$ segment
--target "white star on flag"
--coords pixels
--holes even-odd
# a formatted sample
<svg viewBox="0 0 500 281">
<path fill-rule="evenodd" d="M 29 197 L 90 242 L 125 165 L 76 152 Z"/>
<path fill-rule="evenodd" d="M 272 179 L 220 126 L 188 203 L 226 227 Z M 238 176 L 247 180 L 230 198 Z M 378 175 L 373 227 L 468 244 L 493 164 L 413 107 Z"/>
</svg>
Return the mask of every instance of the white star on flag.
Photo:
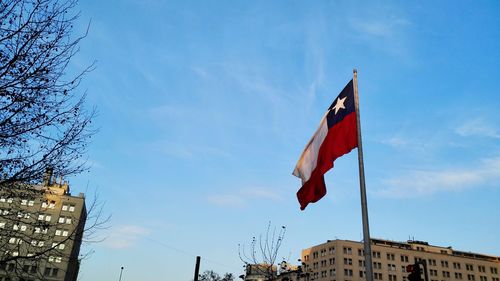
<svg viewBox="0 0 500 281">
<path fill-rule="evenodd" d="M 345 98 L 338 98 L 336 103 L 334 107 L 332 108 L 335 109 L 335 116 L 340 109 L 345 109 L 344 103 L 347 97 L 343 97 Z"/>
</svg>

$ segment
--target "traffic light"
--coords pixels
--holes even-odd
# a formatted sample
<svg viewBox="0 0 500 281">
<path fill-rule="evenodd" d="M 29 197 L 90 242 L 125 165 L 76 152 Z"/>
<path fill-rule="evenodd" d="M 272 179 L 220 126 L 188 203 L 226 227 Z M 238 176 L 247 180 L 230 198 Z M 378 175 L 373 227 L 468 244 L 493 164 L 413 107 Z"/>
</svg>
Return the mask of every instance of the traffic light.
<svg viewBox="0 0 500 281">
<path fill-rule="evenodd" d="M 408 276 L 408 281 L 422 281 L 421 276 L 421 269 L 419 264 L 417 263 L 408 265 L 407 264 L 406 271 L 410 273 Z"/>
</svg>

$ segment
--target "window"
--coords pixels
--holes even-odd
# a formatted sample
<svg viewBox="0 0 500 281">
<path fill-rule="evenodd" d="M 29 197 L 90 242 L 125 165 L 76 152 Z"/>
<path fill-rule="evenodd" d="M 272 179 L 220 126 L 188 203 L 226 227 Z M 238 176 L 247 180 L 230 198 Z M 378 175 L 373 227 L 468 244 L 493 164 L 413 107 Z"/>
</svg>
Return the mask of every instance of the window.
<svg viewBox="0 0 500 281">
<path fill-rule="evenodd" d="M 455 273 L 455 279 L 460 279 L 458 280 L 462 279 L 462 273 L 456 272 Z"/>
<path fill-rule="evenodd" d="M 62 257 L 55 257 L 55 262 L 57 263 L 61 263 L 62 261 Z"/>
<path fill-rule="evenodd" d="M 332 276 L 332 277 L 336 275 L 336 269 L 334 268 L 335 269 L 330 269 L 330 276 Z"/>
<path fill-rule="evenodd" d="M 75 210 L 75 206 L 74 205 L 70 205 L 69 208 L 69 212 L 74 212 Z"/>
<path fill-rule="evenodd" d="M 335 247 L 330 247 L 329 250 L 329 254 L 335 254 Z"/>
<path fill-rule="evenodd" d="M 47 202 L 42 202 L 42 208 L 46 208 L 48 206 Z"/>
<path fill-rule="evenodd" d="M 478 266 L 478 271 L 481 272 L 485 272 L 486 270 L 485 271 L 485 266 Z"/>
<path fill-rule="evenodd" d="M 9 240 L 9 244 L 17 244 L 17 243 L 19 240 L 19 238 L 11 237 Z"/>
<path fill-rule="evenodd" d="M 442 267 L 446 267 L 447 269 L 448 265 L 448 261 L 441 261 L 441 265 Z"/>
<path fill-rule="evenodd" d="M 453 263 L 453 268 L 456 269 L 461 269 L 461 267 L 460 263 L 454 262 Z"/>
<path fill-rule="evenodd" d="M 466 264 L 466 267 L 467 271 L 473 271 L 474 269 L 473 270 L 473 265 L 471 264 Z"/>
<path fill-rule="evenodd" d="M 431 269 L 429 270 L 430 276 L 437 276 L 438 274 L 437 270 Z"/>
<path fill-rule="evenodd" d="M 386 257 L 387 255 L 387 260 L 395 260 L 395 255 L 391 253 L 387 253 Z"/>
<path fill-rule="evenodd" d="M 48 230 L 47 228 L 41 229 L 43 228 L 37 227 L 35 227 L 34 232 L 35 233 L 40 233 L 47 234 Z"/>
<path fill-rule="evenodd" d="M 364 260 L 359 260 L 358 262 L 358 266 L 361 267 L 365 267 L 366 264 Z"/>
<path fill-rule="evenodd" d="M 329 264 L 332 265 L 336 264 L 335 263 L 335 258 L 330 258 L 329 260 Z"/>
<path fill-rule="evenodd" d="M 45 267 L 44 274 L 45 276 L 49 276 L 51 273 L 52 269 L 47 267 L 46 269 Z"/>
<path fill-rule="evenodd" d="M 348 255 L 352 254 L 352 248 L 348 247 L 343 247 L 343 252 L 344 254 L 348 254 Z"/>
<path fill-rule="evenodd" d="M 436 260 L 434 259 L 428 259 L 428 264 L 431 266 L 436 266 Z"/>
<path fill-rule="evenodd" d="M 373 262 L 373 268 L 376 269 L 381 269 L 381 267 L 382 267 L 380 262 Z"/>
<path fill-rule="evenodd" d="M 471 281 L 475 281 L 475 275 L 469 274 L 468 275 L 468 280 Z"/>
<path fill-rule="evenodd" d="M 13 230 L 17 230 L 15 231 L 19 230 L 19 225 L 15 224 L 13 226 Z"/>
<path fill-rule="evenodd" d="M 34 206 L 34 200 L 29 200 L 28 202 L 28 206 Z"/>
<path fill-rule="evenodd" d="M 27 205 L 28 200 L 26 199 L 22 199 L 21 201 L 21 205 L 25 206 L 26 205 Z"/>
<path fill-rule="evenodd" d="M 27 226 L 26 225 L 22 225 L 20 228 L 20 230 L 24 232 L 25 230 L 26 232 Z"/>
<path fill-rule="evenodd" d="M 69 232 L 65 230 L 62 232 L 62 236 L 68 236 Z"/>
<path fill-rule="evenodd" d="M 480 281 L 487 281 L 487 277 L 485 276 L 480 276 Z"/>
<path fill-rule="evenodd" d="M 344 265 L 352 265 L 352 259 L 350 258 L 344 258 Z"/>
<path fill-rule="evenodd" d="M 56 230 L 55 233 L 56 236 L 61 236 L 62 231 L 60 230 Z"/>
<path fill-rule="evenodd" d="M 49 209 L 54 209 L 55 207 L 55 202 L 53 201 L 49 203 L 48 206 Z"/>
<path fill-rule="evenodd" d="M 58 274 L 58 269 L 57 268 L 53 268 L 52 271 L 52 272 L 51 276 L 56 277 Z"/>
<path fill-rule="evenodd" d="M 389 274 L 389 281 L 397 281 L 397 279 L 396 275 Z"/>
<path fill-rule="evenodd" d="M 396 271 L 396 265 L 394 264 L 390 264 L 386 265 L 388 266 L 388 271 Z"/>
<path fill-rule="evenodd" d="M 408 262 L 409 261 L 408 256 L 404 255 L 401 255 L 401 262 Z"/>
<path fill-rule="evenodd" d="M 490 267 L 490 270 L 492 274 L 498 274 L 498 271 L 496 267 Z"/>
<path fill-rule="evenodd" d="M 450 272 L 448 271 L 442 271 L 442 276 L 446 278 L 449 278 L 450 276 Z"/>
<path fill-rule="evenodd" d="M 364 250 L 362 249 L 358 249 L 358 256 L 364 256 Z"/>
<path fill-rule="evenodd" d="M 353 276 L 353 272 L 352 269 L 344 269 L 344 275 L 347 276 Z"/>
<path fill-rule="evenodd" d="M 67 211 L 69 206 L 67 205 L 62 205 L 62 211 Z"/>
<path fill-rule="evenodd" d="M 65 219 L 64 217 L 59 217 L 58 222 L 59 223 L 64 223 Z"/>
<path fill-rule="evenodd" d="M 374 279 L 377 280 L 382 280 L 383 278 L 382 277 L 382 273 L 374 273 Z"/>
<path fill-rule="evenodd" d="M 51 215 L 46 215 L 45 217 L 45 221 L 50 222 L 51 220 Z"/>
<path fill-rule="evenodd" d="M 380 252 L 374 251 L 373 252 L 373 257 L 376 258 L 381 258 L 381 256 Z"/>
<path fill-rule="evenodd" d="M 0 222 L 0 228 L 5 228 L 6 222 Z"/>
</svg>

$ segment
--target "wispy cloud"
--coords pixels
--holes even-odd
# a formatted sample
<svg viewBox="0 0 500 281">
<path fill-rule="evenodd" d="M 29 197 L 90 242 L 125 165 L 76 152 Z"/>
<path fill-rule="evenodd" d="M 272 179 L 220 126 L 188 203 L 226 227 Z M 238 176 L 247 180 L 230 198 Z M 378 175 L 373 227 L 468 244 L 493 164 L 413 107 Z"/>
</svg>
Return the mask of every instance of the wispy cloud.
<svg viewBox="0 0 500 281">
<path fill-rule="evenodd" d="M 386 19 L 371 19 L 373 20 L 356 18 L 351 20 L 351 24 L 353 28 L 361 34 L 366 36 L 387 38 L 392 37 L 397 33 L 403 28 L 407 26 L 410 22 L 403 18 L 399 18 L 393 17 Z"/>
<path fill-rule="evenodd" d="M 384 183 L 387 187 L 380 190 L 376 191 L 376 195 L 387 197 L 401 198 L 429 195 L 440 192 L 455 192 L 467 189 L 476 188 L 494 183 L 500 179 L 500 157 L 481 160 L 479 164 L 473 163 L 468 167 L 437 170 L 418 170 L 399 177 L 394 177 L 384 181 Z"/>
<path fill-rule="evenodd" d="M 482 119 L 475 119 L 467 122 L 462 125 L 456 129 L 456 133 L 464 137 L 474 136 L 494 138 L 498 139 L 500 138 L 500 134 L 496 128 L 487 123 Z"/>
<path fill-rule="evenodd" d="M 278 201 L 282 198 L 279 194 L 275 192 L 270 188 L 253 187 L 255 188 L 245 188 L 237 190 L 234 194 L 223 194 L 211 195 L 207 197 L 207 201 L 212 204 L 223 207 L 229 207 L 233 208 L 238 207 L 238 208 L 245 207 L 253 200 L 265 200 Z"/>
<path fill-rule="evenodd" d="M 406 61 L 411 61 L 411 34 L 408 27 L 412 24 L 405 17 L 381 15 L 374 17 L 372 16 L 368 16 L 364 18 L 357 17 L 350 19 L 350 24 L 354 36 L 359 40 L 363 41 L 364 45 L 384 52 L 392 56 L 396 56 Z"/>
<path fill-rule="evenodd" d="M 119 249 L 123 249 L 128 248 L 134 245 L 141 236 L 149 235 L 150 231 L 143 227 L 135 225 L 123 225 L 112 228 L 103 244 L 110 248 Z"/>
<path fill-rule="evenodd" d="M 242 207 L 246 205 L 245 199 L 237 195 L 220 194 L 218 195 L 211 195 L 207 197 L 208 202 L 214 205 L 220 206 L 223 207 L 233 207 L 231 208 L 238 207 Z"/>
</svg>

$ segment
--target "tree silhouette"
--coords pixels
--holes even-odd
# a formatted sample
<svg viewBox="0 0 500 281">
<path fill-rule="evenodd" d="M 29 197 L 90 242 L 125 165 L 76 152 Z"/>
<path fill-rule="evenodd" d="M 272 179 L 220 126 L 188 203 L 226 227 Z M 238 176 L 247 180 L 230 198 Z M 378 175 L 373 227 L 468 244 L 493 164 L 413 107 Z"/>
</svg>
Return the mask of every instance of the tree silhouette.
<svg viewBox="0 0 500 281">
<path fill-rule="evenodd" d="M 49 170 L 61 178 L 84 171 L 86 167 L 83 159 L 89 139 L 95 132 L 90 126 L 96 110 L 84 108 L 86 94 L 78 92 L 78 87 L 84 75 L 93 68 L 93 64 L 73 75 L 68 75 L 68 66 L 71 60 L 79 50 L 79 43 L 86 35 L 72 36 L 73 25 L 80 14 L 73 11 L 78 0 L 1 0 L 0 5 L 0 193 L 3 198 L 14 198 L 14 202 L 0 213 L 0 249 L 5 250 L 8 244 L 23 245 L 35 243 L 37 236 L 33 231 L 30 235 L 23 233 L 15 227 L 22 224 L 29 229 L 44 229 L 56 227 L 52 224 L 31 219 L 39 213 L 20 215 L 20 205 L 28 200 L 42 196 L 41 191 L 32 187 L 39 184 L 45 173 Z M 40 267 L 33 273 L 31 268 L 23 268 L 24 261 L 47 260 L 60 250 L 61 245 L 36 246 L 28 256 L 1 254 L 0 259 L 0 269 L 13 264 L 13 274 L 40 278 Z M 88 207 L 88 217 L 84 218 L 73 218 L 72 223 L 79 224 L 67 239 L 83 240 L 84 233 L 90 234 L 101 227 L 108 219 L 102 217 L 102 210 L 98 201 L 94 200 Z"/>
</svg>

